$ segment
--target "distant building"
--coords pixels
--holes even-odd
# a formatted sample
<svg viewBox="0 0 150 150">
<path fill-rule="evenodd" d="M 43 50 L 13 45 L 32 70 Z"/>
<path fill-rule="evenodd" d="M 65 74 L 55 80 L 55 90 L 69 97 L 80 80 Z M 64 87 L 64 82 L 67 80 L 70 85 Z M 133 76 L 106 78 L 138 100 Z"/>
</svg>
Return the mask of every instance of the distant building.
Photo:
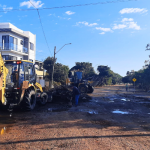
<svg viewBox="0 0 150 150">
<path fill-rule="evenodd" d="M 37 82 L 41 83 L 40 82 L 40 80 L 43 79 L 45 78 L 43 78 L 46 74 L 46 72 L 43 67 L 43 62 L 36 60 L 35 61 L 35 65 L 37 77 Z"/>
<path fill-rule="evenodd" d="M 15 26 L 10 23 L 0 23 L 0 51 L 4 60 L 28 60 L 33 62 L 34 63 L 35 63 L 36 45 L 36 35 L 35 35 L 28 31 L 24 31 L 19 29 Z"/>
</svg>

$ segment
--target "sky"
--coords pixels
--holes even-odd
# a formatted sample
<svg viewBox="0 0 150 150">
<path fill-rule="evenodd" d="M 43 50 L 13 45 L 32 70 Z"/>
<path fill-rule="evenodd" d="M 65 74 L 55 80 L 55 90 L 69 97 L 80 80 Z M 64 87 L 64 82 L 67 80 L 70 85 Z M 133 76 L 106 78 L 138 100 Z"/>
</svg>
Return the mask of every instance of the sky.
<svg viewBox="0 0 150 150">
<path fill-rule="evenodd" d="M 91 62 L 96 72 L 96 70 L 98 65 L 103 65 L 108 66 L 115 72 L 125 77 L 127 71 L 135 70 L 136 71 L 140 70 L 145 65 L 144 61 L 149 59 L 150 51 L 146 51 L 146 46 L 150 41 L 150 0 L 139 0 L 135 1 L 123 0 L 126 2 L 117 2 L 117 0 L 107 0 L 107 2 L 114 1 L 114 3 L 109 3 L 94 5 L 71 7 L 48 9 L 41 9 L 44 8 L 48 8 L 93 3 L 102 2 L 106 2 L 106 0 L 76 0 L 72 1 L 68 0 L 31 0 L 35 7 L 39 9 L 41 19 L 48 45 L 46 43 L 38 14 L 36 10 L 24 11 L 13 11 L 13 9 L 35 9 L 28 0 L 16 0 L 14 1 L 6 0 L 0 2 L 0 22 L 8 22 L 25 31 L 29 31 L 36 35 L 36 60 L 43 61 L 49 56 L 52 57 L 54 53 L 54 45 L 57 51 L 63 46 L 64 46 L 56 55 L 58 63 L 69 66 L 69 68 L 73 67 L 76 62 Z M 65 46 L 64 45 L 69 43 L 73 43 Z"/>
</svg>

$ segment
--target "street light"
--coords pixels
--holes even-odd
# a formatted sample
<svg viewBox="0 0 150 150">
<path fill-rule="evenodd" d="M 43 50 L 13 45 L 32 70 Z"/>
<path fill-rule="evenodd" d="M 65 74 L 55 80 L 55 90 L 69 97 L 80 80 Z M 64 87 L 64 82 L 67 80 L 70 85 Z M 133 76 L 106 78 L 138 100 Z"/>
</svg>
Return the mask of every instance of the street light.
<svg viewBox="0 0 150 150">
<path fill-rule="evenodd" d="M 73 43 L 69 43 L 64 45 L 56 52 L 56 45 L 54 48 L 54 58 L 52 70 L 51 83 L 51 88 L 53 88 L 53 78 L 54 70 L 55 60 L 55 56 L 61 49 L 67 45 L 69 45 Z"/>
<path fill-rule="evenodd" d="M 56 54 L 64 47 L 67 45 L 69 45 L 73 43 L 69 43 L 67 44 L 66 44 L 63 46 L 56 52 L 54 53 Z M 55 48 L 53 49 L 56 49 L 56 45 Z"/>
</svg>

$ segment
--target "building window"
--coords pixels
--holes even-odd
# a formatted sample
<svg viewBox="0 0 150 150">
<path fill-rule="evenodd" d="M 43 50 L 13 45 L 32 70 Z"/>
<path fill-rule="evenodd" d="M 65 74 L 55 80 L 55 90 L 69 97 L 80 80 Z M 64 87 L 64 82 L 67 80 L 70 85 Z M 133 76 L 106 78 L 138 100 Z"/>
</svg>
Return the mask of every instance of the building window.
<svg viewBox="0 0 150 150">
<path fill-rule="evenodd" d="M 6 36 L 2 36 L 2 49 L 4 50 L 8 50 L 9 48 L 9 36 L 7 34 Z"/>
<path fill-rule="evenodd" d="M 11 37 L 13 36 L 6 35 L 4 36 L 2 36 L 2 49 L 5 50 L 17 50 L 17 42 L 18 44 L 17 38 Z"/>
<path fill-rule="evenodd" d="M 11 36 L 9 36 L 9 49 L 13 50 L 17 50 L 17 46 L 18 42 L 17 38 L 15 38 Z"/>
<path fill-rule="evenodd" d="M 3 60 L 17 60 L 17 57 L 8 55 L 3 55 L 2 58 L 3 56 Z"/>
<path fill-rule="evenodd" d="M 30 42 L 30 49 L 33 50 L 34 50 L 34 44 Z"/>
<path fill-rule="evenodd" d="M 3 55 L 2 58 L 3 56 L 3 60 L 10 60 L 10 56 L 8 55 Z"/>
</svg>

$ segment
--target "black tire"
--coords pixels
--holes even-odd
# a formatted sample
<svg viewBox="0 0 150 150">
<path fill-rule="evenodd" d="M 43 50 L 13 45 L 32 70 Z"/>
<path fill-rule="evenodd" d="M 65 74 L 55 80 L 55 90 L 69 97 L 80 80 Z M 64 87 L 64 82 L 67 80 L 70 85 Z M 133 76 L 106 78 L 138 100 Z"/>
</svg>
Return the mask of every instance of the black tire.
<svg viewBox="0 0 150 150">
<path fill-rule="evenodd" d="M 81 84 L 80 83 L 79 88 L 80 93 L 87 93 L 88 89 L 88 86 L 84 84 Z"/>
<path fill-rule="evenodd" d="M 36 98 L 35 91 L 32 89 L 27 89 L 25 92 L 25 93 L 22 103 L 22 108 L 25 110 L 29 111 L 34 109 L 36 104 Z"/>
<path fill-rule="evenodd" d="M 46 92 L 45 94 L 44 92 L 40 95 L 42 96 L 38 99 L 37 103 L 40 105 L 45 105 L 46 104 L 48 100 L 48 96 Z"/>
<path fill-rule="evenodd" d="M 48 94 L 48 98 L 47 102 L 52 102 L 53 100 L 53 94 L 51 93 L 52 94 Z"/>
<path fill-rule="evenodd" d="M 88 93 L 93 93 L 94 90 L 93 86 L 89 85 L 88 86 Z"/>
</svg>

